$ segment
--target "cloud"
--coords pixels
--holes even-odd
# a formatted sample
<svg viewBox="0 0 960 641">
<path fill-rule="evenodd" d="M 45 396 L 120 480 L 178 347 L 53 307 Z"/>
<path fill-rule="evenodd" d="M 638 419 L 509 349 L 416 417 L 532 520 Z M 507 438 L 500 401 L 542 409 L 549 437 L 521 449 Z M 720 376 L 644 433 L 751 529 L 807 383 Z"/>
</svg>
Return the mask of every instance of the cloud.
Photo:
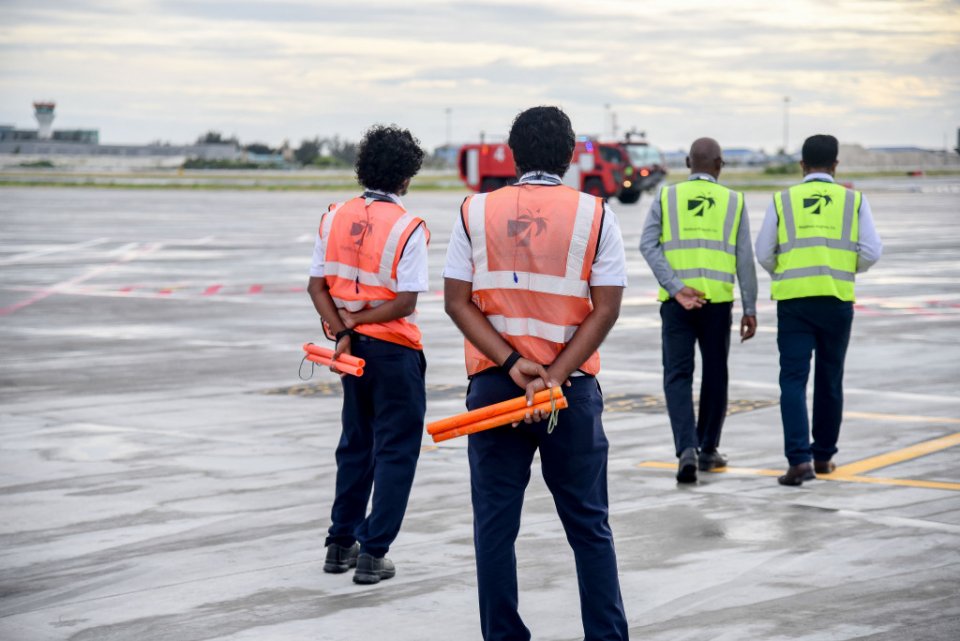
<svg viewBox="0 0 960 641">
<path fill-rule="evenodd" d="M 0 121 L 28 125 L 31 100 L 40 96 L 58 99 L 58 126 L 100 126 L 103 140 L 191 139 L 207 128 L 235 131 L 243 138 L 279 141 L 335 132 L 354 138 L 373 121 L 395 121 L 413 128 L 428 145 L 444 142 L 444 108 L 452 107 L 455 137 L 468 140 L 481 131 L 504 134 L 515 112 L 531 104 L 562 104 L 582 132 L 601 133 L 606 123 L 605 104 L 612 104 L 622 126 L 636 125 L 670 146 L 684 146 L 700 127 L 742 145 L 777 145 L 782 131 L 783 96 L 789 96 L 794 129 L 829 127 L 863 136 L 858 142 L 937 144 L 960 110 L 960 5 L 945 1 L 832 2 L 811 0 L 777 4 L 748 0 L 718 5 L 706 0 L 671 3 L 575 2 L 571 0 L 372 2 L 255 2 L 248 0 L 112 0 L 70 1 L 5 2 L 0 41 Z"/>
</svg>

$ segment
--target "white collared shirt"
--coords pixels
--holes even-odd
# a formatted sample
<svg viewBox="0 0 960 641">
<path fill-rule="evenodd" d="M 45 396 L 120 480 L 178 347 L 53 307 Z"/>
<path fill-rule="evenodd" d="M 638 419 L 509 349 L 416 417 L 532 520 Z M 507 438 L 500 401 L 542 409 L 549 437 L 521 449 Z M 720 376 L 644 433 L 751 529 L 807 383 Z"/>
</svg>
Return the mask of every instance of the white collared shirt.
<svg viewBox="0 0 960 641">
<path fill-rule="evenodd" d="M 597 252 L 593 263 L 589 282 L 590 286 L 612 286 L 627 287 L 626 263 L 621 232 L 616 216 L 608 206 L 604 203 L 604 212 Z M 458 211 L 449 242 L 443 277 L 469 282 L 473 281 L 474 268 L 471 243 L 463 226 L 461 217 Z M 519 179 L 518 184 L 547 185 L 561 185 L 563 180 L 557 175 L 545 172 L 528 172 Z"/>
<path fill-rule="evenodd" d="M 397 265 L 397 292 L 426 292 L 429 288 L 428 256 L 426 239 L 422 224 L 412 232 L 402 252 L 401 257 Z M 312 264 L 309 273 L 311 277 L 323 277 L 325 273 L 325 265 L 326 243 L 321 237 L 318 230 L 313 253 Z M 374 194 L 385 197 L 402 207 L 402 202 L 397 194 L 368 189 L 363 194 Z"/>
<path fill-rule="evenodd" d="M 880 258 L 882 251 L 882 243 L 875 226 L 867 196 L 862 193 L 858 219 L 857 273 L 865 272 Z M 778 239 L 778 217 L 775 205 L 772 199 L 766 211 L 764 220 L 756 241 L 756 258 L 763 268 L 772 275 L 775 271 L 779 246 Z M 815 172 L 804 176 L 804 182 L 816 181 L 835 182 L 831 174 Z"/>
</svg>

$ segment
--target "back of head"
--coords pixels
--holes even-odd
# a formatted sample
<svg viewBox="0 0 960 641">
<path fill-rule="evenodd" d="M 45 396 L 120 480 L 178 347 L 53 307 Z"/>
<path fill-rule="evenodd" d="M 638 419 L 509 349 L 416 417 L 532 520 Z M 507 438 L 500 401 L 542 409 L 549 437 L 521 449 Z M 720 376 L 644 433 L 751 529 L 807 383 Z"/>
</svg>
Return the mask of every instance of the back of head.
<svg viewBox="0 0 960 641">
<path fill-rule="evenodd" d="M 722 149 L 717 141 L 708 137 L 702 137 L 694 141 L 691 146 L 687 159 L 687 164 L 692 173 L 705 173 L 718 176 L 723 165 L 722 154 Z"/>
<path fill-rule="evenodd" d="M 358 182 L 366 188 L 392 193 L 399 193 L 405 182 L 414 176 L 420 169 L 424 155 L 418 141 L 408 130 L 393 126 L 375 125 L 366 132 L 359 145 L 355 166 Z"/>
<path fill-rule="evenodd" d="M 565 174 L 569 166 L 575 146 L 575 137 L 570 120 L 560 108 L 551 106 L 538 106 L 523 111 L 515 118 L 509 134 L 508 145 L 513 153 L 518 175 L 532 171 L 540 171 L 560 175 Z"/>
<path fill-rule="evenodd" d="M 808 137 L 804 142 L 802 149 L 802 161 L 807 168 L 832 168 L 838 157 L 838 139 L 831 135 L 819 134 Z"/>
</svg>

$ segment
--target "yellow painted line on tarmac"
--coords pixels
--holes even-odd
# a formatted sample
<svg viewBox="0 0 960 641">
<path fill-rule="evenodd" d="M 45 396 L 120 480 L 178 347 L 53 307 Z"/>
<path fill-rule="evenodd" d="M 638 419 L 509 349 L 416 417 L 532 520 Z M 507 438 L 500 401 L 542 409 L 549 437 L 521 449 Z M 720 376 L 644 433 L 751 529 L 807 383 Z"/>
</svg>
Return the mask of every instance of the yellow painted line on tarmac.
<svg viewBox="0 0 960 641">
<path fill-rule="evenodd" d="M 895 452 L 837 468 L 832 474 L 818 474 L 817 480 L 918 488 L 960 491 L 960 483 L 899 478 L 861 476 L 857 474 L 841 471 L 866 462 L 887 457 L 902 456 L 909 451 L 910 456 L 893 461 L 898 462 L 941 450 L 960 443 L 960 433 L 915 445 Z M 735 475 L 777 477 L 783 474 L 784 470 L 736 467 L 726 467 L 712 470 L 708 473 L 727 473 Z M 636 464 L 637 468 L 675 471 L 677 466 L 676 462 L 646 461 Z M 863 469 L 862 471 L 869 471 L 892 463 Z M 917 454 L 922 449 L 923 453 Z"/>
<path fill-rule="evenodd" d="M 940 451 L 960 444 L 960 432 L 923 442 L 895 451 L 861 460 L 839 467 L 835 470 L 834 475 L 841 476 L 853 476 L 857 475 Z"/>
<path fill-rule="evenodd" d="M 852 418 L 878 420 L 904 422 L 916 422 L 940 424 L 960 424 L 960 418 L 913 415 L 861 412 L 852 411 L 850 412 L 844 412 L 844 418 Z"/>
<path fill-rule="evenodd" d="M 817 480 L 908 487 L 960 491 L 960 483 L 906 479 L 845 475 L 838 475 L 836 471 L 831 474 L 821 474 L 817 476 Z M 783 474 L 785 470 L 776 470 L 755 468 L 727 467 L 713 470 L 707 473 L 727 473 L 737 475 L 777 477 Z M 658 461 L 646 461 L 636 464 L 638 468 L 669 470 L 673 471 L 677 468 L 677 463 Z"/>
<path fill-rule="evenodd" d="M 849 482 L 896 486 L 923 488 L 930 489 L 941 489 L 955 491 L 960 491 L 960 483 L 921 480 L 917 479 L 906 479 L 858 476 L 846 475 L 848 476 L 837 476 L 836 470 L 833 474 L 827 475 L 817 475 L 818 480 L 844 481 Z"/>
<path fill-rule="evenodd" d="M 740 475 L 770 476 L 775 477 L 784 474 L 783 470 L 760 469 L 756 468 L 728 467 L 711 470 L 711 472 L 722 473 L 730 473 Z M 678 463 L 673 463 L 658 461 L 648 461 L 639 463 L 636 467 L 641 468 L 667 469 L 676 470 Z"/>
</svg>

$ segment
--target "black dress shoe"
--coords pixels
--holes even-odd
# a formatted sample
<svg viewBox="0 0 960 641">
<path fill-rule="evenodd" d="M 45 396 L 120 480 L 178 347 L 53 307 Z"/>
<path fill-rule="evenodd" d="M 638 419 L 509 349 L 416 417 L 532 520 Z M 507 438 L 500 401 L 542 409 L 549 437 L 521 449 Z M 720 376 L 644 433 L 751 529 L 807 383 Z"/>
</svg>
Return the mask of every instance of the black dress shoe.
<svg viewBox="0 0 960 641">
<path fill-rule="evenodd" d="M 679 483 L 697 483 L 697 469 L 698 461 L 696 448 L 687 448 L 681 452 L 679 459 L 678 470 L 676 478 Z"/>
<path fill-rule="evenodd" d="M 396 572 L 395 567 L 392 561 L 384 557 L 378 558 L 366 553 L 361 553 L 358 558 L 353 579 L 354 582 L 360 584 L 375 584 L 383 580 L 389 579 L 395 576 Z"/>
<path fill-rule="evenodd" d="M 332 542 L 327 548 L 327 552 L 323 571 L 327 573 L 333 573 L 337 574 L 346 572 L 351 568 L 356 567 L 360 547 L 358 542 L 349 547 L 341 546 Z"/>
<path fill-rule="evenodd" d="M 829 461 L 814 461 L 814 469 L 815 473 L 820 474 L 829 474 L 835 471 L 836 467 L 835 463 Z"/>
<path fill-rule="evenodd" d="M 816 476 L 814 472 L 813 467 L 810 462 L 807 462 L 796 465 L 789 466 L 786 474 L 778 477 L 778 481 L 781 485 L 790 486 L 800 486 L 804 481 L 815 480 Z"/>
<path fill-rule="evenodd" d="M 728 459 L 715 450 L 710 452 L 705 452 L 701 451 L 699 455 L 699 471 L 708 471 L 726 467 Z"/>
</svg>

